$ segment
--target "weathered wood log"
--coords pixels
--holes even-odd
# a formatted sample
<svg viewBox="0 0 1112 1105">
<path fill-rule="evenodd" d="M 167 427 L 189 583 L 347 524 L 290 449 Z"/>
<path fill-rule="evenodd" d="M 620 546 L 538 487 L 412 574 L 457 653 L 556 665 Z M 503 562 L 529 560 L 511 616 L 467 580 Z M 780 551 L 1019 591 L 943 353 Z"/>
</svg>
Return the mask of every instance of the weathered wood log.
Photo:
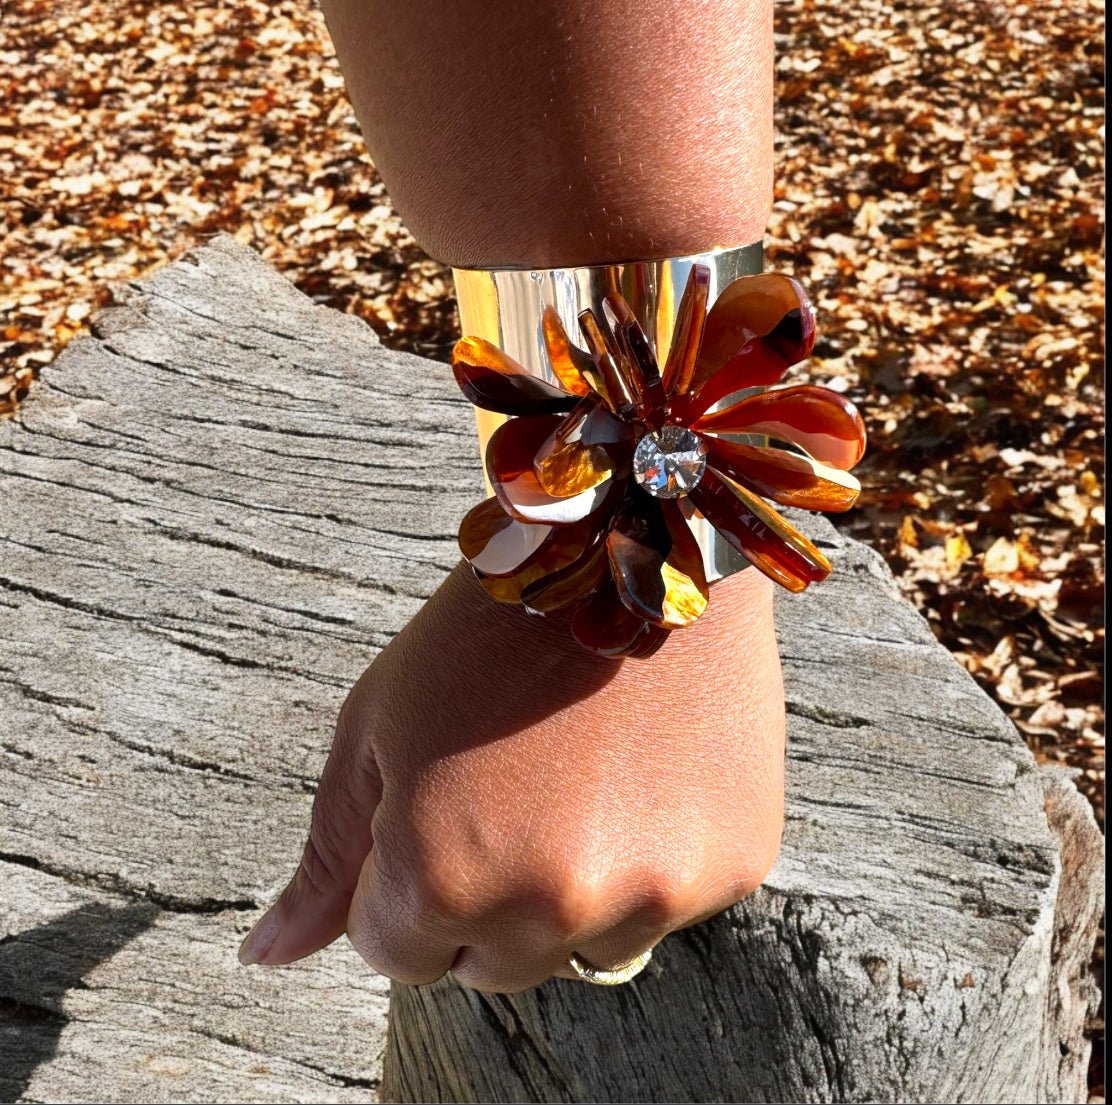
<svg viewBox="0 0 1112 1105">
<path fill-rule="evenodd" d="M 5 494 L 0 535 L 0 1098 L 9 1101 L 361 1101 L 373 1094 L 381 1074 L 387 988 L 345 945 L 279 973 L 237 968 L 235 943 L 296 862 L 334 714 L 349 683 L 420 605 L 455 561 L 454 526 L 481 488 L 470 415 L 443 368 L 382 348 L 362 323 L 315 306 L 230 239 L 221 239 L 131 288 L 45 374 L 18 422 L 0 425 L 0 476 Z M 477 995 L 448 980 L 424 989 L 393 988 L 384 1100 L 1084 1101 L 1083 1019 L 1095 993 L 1087 974 L 1100 898 L 1100 838 L 1087 807 L 1067 778 L 1038 769 L 1010 724 L 931 636 L 873 553 L 818 522 L 810 528 L 835 556 L 838 573 L 812 595 L 783 598 L 778 611 L 790 714 L 788 827 L 781 856 L 764 889 L 723 916 L 667 939 L 638 981 L 611 991 L 560 981 L 512 998 Z"/>
</svg>

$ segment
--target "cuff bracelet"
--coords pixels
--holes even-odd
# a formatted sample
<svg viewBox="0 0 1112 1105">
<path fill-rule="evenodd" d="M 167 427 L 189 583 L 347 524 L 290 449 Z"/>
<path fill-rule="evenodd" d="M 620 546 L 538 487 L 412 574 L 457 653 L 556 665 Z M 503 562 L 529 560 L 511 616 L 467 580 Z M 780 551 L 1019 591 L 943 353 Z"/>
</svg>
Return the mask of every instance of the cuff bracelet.
<svg viewBox="0 0 1112 1105">
<path fill-rule="evenodd" d="M 537 378 L 559 387 L 547 355 L 542 322 L 546 308 L 554 309 L 568 334 L 578 335 L 580 314 L 589 309 L 603 319 L 605 298 L 615 293 L 621 294 L 659 357 L 670 348 L 682 293 L 696 264 L 709 271 L 708 302 L 714 303 L 722 289 L 738 278 L 763 272 L 763 240 L 746 245 L 675 258 L 606 265 L 548 269 L 453 269 L 462 334 L 488 340 Z M 749 565 L 749 561 L 701 517 L 692 517 L 688 522 L 700 549 L 708 582 L 723 578 Z M 479 446 L 484 458 L 489 437 L 508 417 L 476 407 Z"/>
<path fill-rule="evenodd" d="M 456 381 L 475 407 L 490 497 L 466 515 L 460 527 L 460 548 L 489 595 L 538 615 L 569 612 L 571 632 L 585 648 L 612 657 L 646 657 L 658 650 L 672 631 L 694 624 L 709 602 L 709 584 L 750 564 L 792 592 L 825 578 L 832 566 L 811 542 L 766 502 L 825 511 L 847 510 L 861 489 L 849 471 L 864 453 L 865 425 L 853 404 L 831 389 L 803 384 L 777 387 L 789 369 L 810 355 L 816 333 L 813 309 L 802 287 L 787 275 L 762 272 L 762 243 L 667 260 L 547 270 L 454 270 L 463 334 L 451 356 Z"/>
</svg>

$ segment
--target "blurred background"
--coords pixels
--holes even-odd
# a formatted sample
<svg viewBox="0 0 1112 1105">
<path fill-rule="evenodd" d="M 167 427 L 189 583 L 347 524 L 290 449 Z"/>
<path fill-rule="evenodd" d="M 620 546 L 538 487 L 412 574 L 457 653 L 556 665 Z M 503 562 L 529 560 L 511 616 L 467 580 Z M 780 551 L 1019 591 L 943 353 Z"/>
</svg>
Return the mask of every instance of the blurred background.
<svg viewBox="0 0 1112 1105">
<path fill-rule="evenodd" d="M 885 554 L 902 588 L 962 664 L 1011 716 L 1039 758 L 1072 764 L 1104 825 L 1103 615 L 1104 12 L 1098 0 L 861 0 L 786 0 L 777 3 L 777 197 L 767 239 L 768 264 L 799 276 L 815 299 L 821 332 L 810 374 L 856 400 L 870 425 L 871 448 L 858 473 L 866 490 L 857 509 L 838 523 Z M 253 247 L 313 299 L 365 319 L 390 346 L 445 360 L 458 333 L 449 272 L 423 254 L 403 228 L 363 147 L 323 22 L 310 0 L 206 0 L 187 6 L 155 0 L 3 0 L 0 12 L 0 412 L 15 418 L 38 373 L 111 297 L 113 284 L 132 280 L 218 230 Z M 1103 1093 L 1099 1046 L 1094 1052 L 1093 1092 Z"/>
</svg>

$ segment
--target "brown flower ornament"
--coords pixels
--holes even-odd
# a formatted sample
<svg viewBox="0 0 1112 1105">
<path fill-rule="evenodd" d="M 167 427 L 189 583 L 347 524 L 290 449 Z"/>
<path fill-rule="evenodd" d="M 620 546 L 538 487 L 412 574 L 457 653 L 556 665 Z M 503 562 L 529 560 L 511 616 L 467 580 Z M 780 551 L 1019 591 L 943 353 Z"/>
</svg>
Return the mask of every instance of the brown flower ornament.
<svg viewBox="0 0 1112 1105">
<path fill-rule="evenodd" d="M 707 606 L 709 594 L 702 556 L 687 521 L 696 511 L 759 570 L 792 592 L 828 576 L 832 566 L 815 546 L 763 500 L 821 511 L 845 511 L 857 498 L 861 486 L 848 472 L 865 452 L 865 426 L 853 403 L 828 388 L 804 385 L 765 391 L 813 349 L 815 328 L 812 307 L 798 282 L 775 273 L 740 278 L 727 286 L 707 311 L 710 272 L 694 265 L 679 308 L 671 349 L 663 367 L 622 296 L 605 299 L 605 321 L 588 309 L 578 317 L 588 351 L 573 346 L 553 308 L 542 320 L 548 359 L 560 387 L 539 380 L 488 341 L 465 336 L 453 349 L 452 364 L 460 388 L 475 406 L 514 417 L 499 426 L 487 444 L 486 467 L 495 495 L 466 514 L 459 531 L 460 549 L 491 596 L 539 614 L 572 608 L 572 632 L 581 644 L 606 656 L 650 656 L 672 631 L 692 624 Z M 711 408 L 733 395 L 735 402 L 712 412 Z"/>
</svg>

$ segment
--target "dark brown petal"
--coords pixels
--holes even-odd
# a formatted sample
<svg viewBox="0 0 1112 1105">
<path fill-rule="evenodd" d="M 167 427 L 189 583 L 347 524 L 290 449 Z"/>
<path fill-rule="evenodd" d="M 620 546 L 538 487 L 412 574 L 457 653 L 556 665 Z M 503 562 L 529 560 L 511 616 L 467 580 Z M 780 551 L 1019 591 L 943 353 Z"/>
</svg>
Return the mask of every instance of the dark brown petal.
<svg viewBox="0 0 1112 1105">
<path fill-rule="evenodd" d="M 810 355 L 815 333 L 814 315 L 806 293 L 797 281 L 780 273 L 765 273 L 736 279 L 721 292 L 708 313 L 692 386 L 695 391 L 708 379 L 723 368 L 750 339 L 759 338 L 789 366 Z"/>
<path fill-rule="evenodd" d="M 731 406 L 701 417 L 692 428 L 702 432 L 759 434 L 793 443 L 824 464 L 848 471 L 860 460 L 865 451 L 866 433 L 864 422 L 855 405 L 837 392 L 820 386 L 804 385 L 752 395 Z"/>
<path fill-rule="evenodd" d="M 639 637 L 624 654 L 624 658 L 641 659 L 649 657 L 656 653 L 669 639 L 671 631 L 645 622 L 644 629 Z"/>
<path fill-rule="evenodd" d="M 540 485 L 534 466 L 534 461 L 540 449 L 563 421 L 559 415 L 542 415 L 511 420 L 498 427 L 489 439 L 486 452 L 486 469 L 496 497 L 506 512 L 522 522 L 564 525 L 582 520 L 601 507 L 615 488 L 615 482 L 608 479 L 579 493 L 568 496 L 556 496 L 549 493 Z"/>
<path fill-rule="evenodd" d="M 663 384 L 668 397 L 687 394 L 694 372 L 705 322 L 710 283 L 710 268 L 703 265 L 693 265 L 679 306 L 670 349 L 663 375 Z"/>
<path fill-rule="evenodd" d="M 518 573 L 536 555 L 553 532 L 553 527 L 546 525 L 532 525 L 519 522 L 507 513 L 493 496 L 471 509 L 461 522 L 459 532 L 459 546 L 464 557 L 474 568 L 485 576 L 504 577 Z"/>
<path fill-rule="evenodd" d="M 483 409 L 510 415 L 529 415 L 553 413 L 569 410 L 576 404 L 576 397 L 533 376 L 496 346 L 481 338 L 465 337 L 456 343 L 452 353 L 452 368 L 458 384 L 469 401 Z"/>
<path fill-rule="evenodd" d="M 522 590 L 520 601 L 530 611 L 546 614 L 564 608 L 585 597 L 602 582 L 609 578 L 609 564 L 605 542 L 599 539 L 583 556 L 562 570 L 547 575 L 531 583 Z"/>
<path fill-rule="evenodd" d="M 808 356 L 814 344 L 815 330 L 813 310 L 799 283 L 781 274 L 769 273 L 735 280 L 718 297 L 707 316 L 696 366 L 685 402 L 674 404 L 686 422 L 703 413 L 714 403 L 735 391 L 777 383 L 787 368 Z"/>
<path fill-rule="evenodd" d="M 843 470 L 824 465 L 810 457 L 775 448 L 753 446 L 707 436 L 708 461 L 715 469 L 760 495 L 783 505 L 828 512 L 841 512 L 850 509 L 860 494 L 860 485 L 856 478 Z"/>
<path fill-rule="evenodd" d="M 762 572 L 792 592 L 802 591 L 811 583 L 824 579 L 832 569 L 830 563 L 810 541 L 746 488 L 733 484 L 708 467 L 690 497 L 693 503 L 726 540 Z"/>
<path fill-rule="evenodd" d="M 577 396 L 583 397 L 595 392 L 601 393 L 601 379 L 598 367 L 592 357 L 571 343 L 557 311 L 549 305 L 543 312 L 542 324 L 543 334 L 550 366 L 565 390 Z"/>
<path fill-rule="evenodd" d="M 640 397 L 637 386 L 623 355 L 608 330 L 602 326 L 592 309 L 587 309 L 578 316 L 581 329 L 588 346 L 599 367 L 608 404 L 619 417 L 628 418 L 635 414 Z"/>
<path fill-rule="evenodd" d="M 501 577 L 488 575 L 476 569 L 477 576 L 490 595 L 503 602 L 514 603 L 523 601 L 523 595 L 530 586 L 559 576 L 574 565 L 585 566 L 585 562 L 590 553 L 605 544 L 595 519 L 587 519 L 576 524 L 547 527 L 549 534 L 541 545 L 515 573 Z"/>
<path fill-rule="evenodd" d="M 612 476 L 623 476 L 629 473 L 633 448 L 632 428 L 614 417 L 593 394 L 579 404 L 538 448 L 534 461 L 534 469 L 541 488 L 550 495 L 561 497 L 575 495 L 596 486 Z"/>
<path fill-rule="evenodd" d="M 706 608 L 709 596 L 700 550 L 677 504 L 637 493 L 613 519 L 607 542 L 613 578 L 622 601 L 636 616 L 667 629 L 683 628 L 696 620 Z"/>
<path fill-rule="evenodd" d="M 697 393 L 672 403 L 672 419 L 690 426 L 713 405 L 733 393 L 749 388 L 770 386 L 779 382 L 789 365 L 755 337 Z"/>
<path fill-rule="evenodd" d="M 638 416 L 651 426 L 658 427 L 663 416 L 666 399 L 656 356 L 641 327 L 624 297 L 616 293 L 605 296 L 604 305 L 612 318 L 612 327 L 627 375 L 638 398 Z"/>
<path fill-rule="evenodd" d="M 647 656 L 662 644 L 668 632 L 633 615 L 622 602 L 612 582 L 605 578 L 594 594 L 577 609 L 572 619 L 572 632 L 576 640 L 587 649 L 608 657 L 617 658 L 632 655 Z"/>
</svg>

